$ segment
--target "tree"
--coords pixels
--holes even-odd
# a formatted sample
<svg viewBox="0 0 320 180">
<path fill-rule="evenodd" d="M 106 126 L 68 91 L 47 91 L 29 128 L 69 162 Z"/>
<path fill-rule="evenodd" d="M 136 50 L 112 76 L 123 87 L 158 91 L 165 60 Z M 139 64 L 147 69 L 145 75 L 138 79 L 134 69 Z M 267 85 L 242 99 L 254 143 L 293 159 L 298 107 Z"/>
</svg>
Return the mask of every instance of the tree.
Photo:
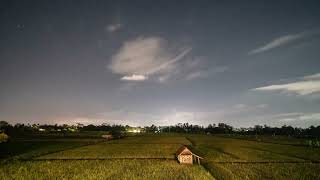
<svg viewBox="0 0 320 180">
<path fill-rule="evenodd" d="M 0 121 L 0 130 L 6 129 L 9 125 L 10 127 L 10 124 L 8 122 L 4 121 Z"/>
</svg>

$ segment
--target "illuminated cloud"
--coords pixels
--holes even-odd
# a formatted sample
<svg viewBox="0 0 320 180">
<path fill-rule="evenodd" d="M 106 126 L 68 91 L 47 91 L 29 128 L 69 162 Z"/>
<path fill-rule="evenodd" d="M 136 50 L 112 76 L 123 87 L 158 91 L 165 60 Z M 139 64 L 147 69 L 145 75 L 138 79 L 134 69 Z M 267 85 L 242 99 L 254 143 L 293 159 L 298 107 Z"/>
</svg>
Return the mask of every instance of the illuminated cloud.
<svg viewBox="0 0 320 180">
<path fill-rule="evenodd" d="M 288 93 L 294 93 L 300 95 L 306 95 L 318 93 L 320 92 L 320 74 L 313 74 L 315 75 L 306 76 L 299 79 L 301 80 L 294 82 L 285 84 L 273 85 L 266 86 L 253 89 L 253 90 L 260 91 L 278 91 Z"/>
<path fill-rule="evenodd" d="M 136 75 L 134 74 L 130 76 L 125 76 L 121 78 L 121 80 L 132 81 L 143 81 L 148 79 L 149 78 L 143 75 Z"/>
<path fill-rule="evenodd" d="M 136 39 L 125 42 L 116 54 L 112 56 L 112 60 L 109 68 L 113 73 L 121 75 L 123 80 L 131 80 L 135 79 L 144 80 L 148 78 L 148 76 L 155 76 L 164 77 L 170 75 L 177 68 L 177 62 L 183 59 L 191 50 L 191 48 L 182 48 L 176 49 L 171 47 L 166 40 L 158 37 L 149 37 L 147 38 L 141 37 Z"/>
<path fill-rule="evenodd" d="M 302 79 L 311 80 L 315 80 L 320 79 L 320 73 L 316 73 L 318 74 L 314 74 L 309 76 L 306 76 Z"/>
</svg>

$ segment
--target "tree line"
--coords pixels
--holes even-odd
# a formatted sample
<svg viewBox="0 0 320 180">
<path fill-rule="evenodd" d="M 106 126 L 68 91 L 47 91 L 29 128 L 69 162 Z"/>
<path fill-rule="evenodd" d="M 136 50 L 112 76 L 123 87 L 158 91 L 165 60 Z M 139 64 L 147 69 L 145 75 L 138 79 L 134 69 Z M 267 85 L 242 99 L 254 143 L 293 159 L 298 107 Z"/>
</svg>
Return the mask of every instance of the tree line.
<svg viewBox="0 0 320 180">
<path fill-rule="evenodd" d="M 142 130 L 138 132 L 155 133 L 190 133 L 213 134 L 230 134 L 253 135 L 282 135 L 300 137 L 320 137 L 320 126 L 311 126 L 307 128 L 301 128 L 283 125 L 282 127 L 272 127 L 265 125 L 257 125 L 253 127 L 247 128 L 235 128 L 225 123 L 211 124 L 205 127 L 204 126 L 194 125 L 187 123 L 179 123 L 172 126 L 156 126 L 154 125 L 142 127 L 134 127 Z M 110 124 L 94 125 L 93 124 L 87 125 L 80 124 L 74 125 L 69 125 L 65 124 L 61 125 L 54 124 L 56 125 L 23 124 L 17 123 L 19 124 L 12 125 L 5 121 L 0 121 L 0 132 L 4 132 L 10 136 L 32 133 L 42 131 L 53 133 L 82 132 L 80 131 L 107 131 L 113 134 L 117 134 L 128 131 L 128 129 L 133 128 L 127 125 L 108 125 Z"/>
</svg>

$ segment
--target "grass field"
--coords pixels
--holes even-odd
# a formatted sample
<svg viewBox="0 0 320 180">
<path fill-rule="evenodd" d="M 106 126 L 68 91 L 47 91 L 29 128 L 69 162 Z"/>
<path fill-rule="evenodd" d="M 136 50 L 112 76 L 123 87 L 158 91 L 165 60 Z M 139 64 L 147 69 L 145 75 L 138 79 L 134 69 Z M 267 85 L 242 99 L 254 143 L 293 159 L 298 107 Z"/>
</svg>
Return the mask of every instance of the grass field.
<svg viewBox="0 0 320 180">
<path fill-rule="evenodd" d="M 221 179 L 319 179 L 320 164 L 318 163 L 320 160 L 320 149 L 300 146 L 296 146 L 285 144 L 278 144 L 244 140 L 216 136 L 196 135 L 189 135 L 188 137 L 193 144 L 193 149 L 205 158 L 204 165 L 216 178 Z"/>
<path fill-rule="evenodd" d="M 93 144 L 99 141 L 90 139 L 72 140 L 67 140 L 63 141 L 61 140 L 57 141 L 49 140 L 41 140 L 43 141 L 33 140 L 31 139 L 27 141 L 12 141 L 4 144 L 4 143 L 0 144 L 0 158 L 2 159 L 19 158 L 30 158 L 39 156 L 45 154 L 59 151 L 68 149 L 87 145 L 92 144 Z"/>
<path fill-rule="evenodd" d="M 122 179 L 213 179 L 209 172 L 208 172 L 201 166 L 182 166 L 173 160 L 103 160 L 105 161 L 94 160 L 84 161 L 74 160 L 72 161 L 37 161 L 19 162 L 8 165 L 0 170 L 0 176 L 3 179 L 49 179 Z"/>
<path fill-rule="evenodd" d="M 71 179 L 215 179 L 320 179 L 320 149 L 297 145 L 291 143 L 301 141 L 290 138 L 287 143 L 284 136 L 281 141 L 271 142 L 264 142 L 230 136 L 195 135 L 177 134 L 145 135 L 147 134 L 109 141 L 101 141 L 101 139 L 84 137 L 74 138 L 40 138 L 41 140 L 24 139 L 0 145 L 1 149 L 22 149 L 3 156 L 2 159 L 8 159 L 0 166 L 0 179 L 54 179 L 58 178 Z M 200 165 L 180 165 L 175 159 L 175 152 L 181 145 L 187 145 L 197 154 L 205 158 Z"/>
</svg>

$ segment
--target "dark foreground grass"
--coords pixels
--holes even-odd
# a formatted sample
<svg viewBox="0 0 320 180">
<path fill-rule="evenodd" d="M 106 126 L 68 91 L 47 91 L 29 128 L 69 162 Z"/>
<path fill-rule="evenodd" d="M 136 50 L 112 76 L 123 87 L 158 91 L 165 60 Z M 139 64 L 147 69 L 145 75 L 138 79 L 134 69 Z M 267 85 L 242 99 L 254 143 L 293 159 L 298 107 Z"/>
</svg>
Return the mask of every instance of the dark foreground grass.
<svg viewBox="0 0 320 180">
<path fill-rule="evenodd" d="M 320 164 L 306 163 L 260 163 L 262 164 L 256 163 L 213 163 L 207 162 L 205 165 L 208 170 L 218 179 L 288 179 L 292 180 L 313 179 L 320 179 Z"/>
<path fill-rule="evenodd" d="M 85 160 L 81 161 L 77 160 L 67 161 L 29 161 L 23 162 L 17 161 L 5 166 L 0 167 L 0 177 L 5 180 L 18 179 L 205 179 L 214 179 L 208 171 L 207 171 L 201 166 L 180 165 L 174 160 L 135 160 Z"/>
<path fill-rule="evenodd" d="M 30 158 L 34 157 L 53 152 L 61 151 L 64 150 L 83 146 L 96 143 L 100 141 L 98 141 L 89 139 L 78 141 L 51 141 L 53 140 L 41 141 L 33 140 L 29 139 L 29 141 L 13 141 L 6 143 L 1 143 L 0 146 L 0 158 L 2 161 L 8 159 L 13 158 L 17 159 L 18 158 Z"/>
</svg>

